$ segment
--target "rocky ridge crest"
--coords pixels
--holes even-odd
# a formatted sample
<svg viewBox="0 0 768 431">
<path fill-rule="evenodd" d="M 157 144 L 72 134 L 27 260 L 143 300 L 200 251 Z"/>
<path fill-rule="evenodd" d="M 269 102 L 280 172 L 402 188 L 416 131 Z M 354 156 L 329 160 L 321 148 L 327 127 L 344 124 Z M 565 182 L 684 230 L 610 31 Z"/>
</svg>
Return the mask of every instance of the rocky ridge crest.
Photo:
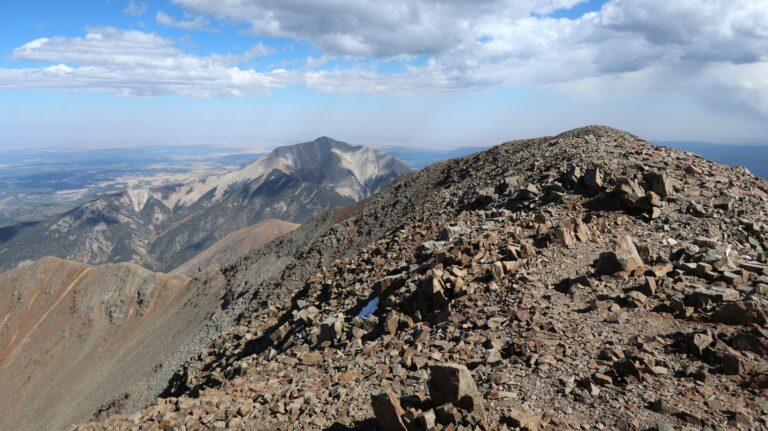
<svg viewBox="0 0 768 431">
<path fill-rule="evenodd" d="M 482 153 L 441 163 L 396 181 L 390 188 L 355 206 L 321 216 L 266 249 L 253 253 L 227 269 L 233 301 L 240 313 L 235 326 L 222 332 L 208 347 L 185 362 L 162 397 L 145 410 L 75 429 L 373 429 L 400 430 L 513 429 L 756 429 L 768 427 L 768 333 L 765 328 L 768 305 L 768 226 L 768 183 L 742 171 L 717 165 L 694 155 L 652 145 L 632 135 L 614 129 L 592 126 L 553 137 L 507 143 Z M 287 262 L 283 268 L 264 275 L 257 265 L 266 261 Z"/>
</svg>

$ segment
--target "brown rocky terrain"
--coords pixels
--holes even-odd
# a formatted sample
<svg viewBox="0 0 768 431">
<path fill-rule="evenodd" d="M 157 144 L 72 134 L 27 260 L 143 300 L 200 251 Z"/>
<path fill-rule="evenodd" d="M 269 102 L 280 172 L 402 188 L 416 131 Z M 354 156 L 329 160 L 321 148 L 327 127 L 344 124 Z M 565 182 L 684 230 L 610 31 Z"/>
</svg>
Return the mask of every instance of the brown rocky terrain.
<svg viewBox="0 0 768 431">
<path fill-rule="evenodd" d="M 186 278 L 150 272 L 133 264 L 120 264 L 94 267 L 53 258 L 46 258 L 0 276 L 0 354 L 0 430 L 45 430 L 60 429 L 71 423 L 101 416 L 110 411 L 141 406 L 158 391 L 158 381 L 152 380 L 168 365 L 178 361 L 179 340 L 190 340 L 216 309 L 203 304 L 216 304 L 221 293 L 212 283 L 200 290 Z"/>
<path fill-rule="evenodd" d="M 252 226 L 237 230 L 229 234 L 196 256 L 175 269 L 170 273 L 175 274 L 190 274 L 207 268 L 213 265 L 221 265 L 233 259 L 246 254 L 250 251 L 269 243 L 276 238 L 292 231 L 301 225 L 277 219 L 267 219 Z"/>
<path fill-rule="evenodd" d="M 440 163 L 396 181 L 388 189 L 356 205 L 315 218 L 297 230 L 221 269 L 228 284 L 221 321 L 233 323 L 182 365 L 161 397 L 145 409 L 74 427 L 78 430 L 355 429 L 361 430 L 560 429 L 765 429 L 768 425 L 768 334 L 765 329 L 768 288 L 767 246 L 768 183 L 740 170 L 717 165 L 694 155 L 652 145 L 630 134 L 604 127 L 587 127 L 552 137 L 507 143 L 476 155 Z"/>
</svg>

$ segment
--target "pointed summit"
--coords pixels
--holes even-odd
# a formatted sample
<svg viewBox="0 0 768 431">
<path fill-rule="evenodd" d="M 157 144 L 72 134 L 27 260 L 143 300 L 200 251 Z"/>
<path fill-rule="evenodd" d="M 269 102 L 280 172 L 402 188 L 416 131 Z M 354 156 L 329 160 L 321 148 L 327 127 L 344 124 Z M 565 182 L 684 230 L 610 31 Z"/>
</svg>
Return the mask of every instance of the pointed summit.
<svg viewBox="0 0 768 431">
<path fill-rule="evenodd" d="M 346 143 L 341 141 L 339 141 L 327 136 L 321 136 L 310 142 L 313 143 L 322 144 L 335 145 L 342 144 L 340 145 L 350 146 L 351 148 L 352 145 Z"/>
<path fill-rule="evenodd" d="M 315 182 L 331 189 L 343 196 L 356 200 L 365 198 L 376 192 L 393 179 L 411 171 L 404 163 L 382 152 L 366 147 L 353 145 L 324 136 L 309 142 L 278 148 L 253 164 L 266 164 L 307 181 Z"/>
</svg>

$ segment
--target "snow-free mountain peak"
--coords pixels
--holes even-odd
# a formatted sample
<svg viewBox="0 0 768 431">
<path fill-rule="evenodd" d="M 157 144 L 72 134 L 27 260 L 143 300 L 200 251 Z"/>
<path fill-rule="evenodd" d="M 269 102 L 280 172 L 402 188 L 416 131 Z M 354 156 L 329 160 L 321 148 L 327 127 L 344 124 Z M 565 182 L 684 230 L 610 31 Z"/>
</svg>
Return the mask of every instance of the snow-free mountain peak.
<svg viewBox="0 0 768 431">
<path fill-rule="evenodd" d="M 213 191 L 213 200 L 220 200 L 231 185 L 248 181 L 264 181 L 271 172 L 276 170 L 304 181 L 326 187 L 349 199 L 360 200 L 377 191 L 391 180 L 409 171 L 403 163 L 385 153 L 362 146 L 355 146 L 323 136 L 312 141 L 277 148 L 242 168 L 184 185 L 168 196 L 161 199 L 169 208 L 191 205 Z"/>
<path fill-rule="evenodd" d="M 762 396 L 767 389 L 768 251 L 768 183 L 741 170 L 716 165 L 692 154 L 655 146 L 627 133 L 603 127 L 588 127 L 551 137 L 507 143 L 477 154 L 432 165 L 352 207 L 313 218 L 284 237 L 212 269 L 197 273 L 178 291 L 182 301 L 136 301 L 136 287 L 154 275 L 130 274 L 131 278 L 98 276 L 96 268 L 69 289 L 82 269 L 41 265 L 0 278 L 0 317 L 5 303 L 17 311 L 0 330 L 10 340 L 21 327 L 5 358 L 16 358 L 0 377 L 0 430 L 60 429 L 77 419 L 112 417 L 77 429 L 157 429 L 159 420 L 173 429 L 208 429 L 213 421 L 233 429 L 375 429 L 409 429 L 429 421 L 429 429 L 607 429 L 764 428 Z M 160 394 L 161 398 L 137 413 L 133 407 Z M 242 238 L 238 233 L 222 247 L 230 251 Z M 41 280 L 62 281 L 46 291 Z M 73 344 L 63 351 L 56 342 L 62 339 Z M 60 412 L 76 413 L 63 419 L 53 416 Z M 18 366 L 21 357 L 33 365 Z M 119 325 L 109 323 L 125 314 Z"/>
<path fill-rule="evenodd" d="M 13 268 L 21 262 L 34 260 L 50 255 L 91 264 L 118 262 L 135 262 L 154 270 L 168 271 L 197 255 L 231 232 L 250 226 L 269 218 L 301 223 L 331 208 L 346 206 L 372 195 L 409 170 L 402 162 L 379 151 L 361 146 L 355 146 L 326 137 L 321 137 L 313 141 L 277 148 L 244 167 L 185 184 L 152 189 L 135 189 L 94 201 L 36 224 L 0 229 L 0 270 Z"/>
<path fill-rule="evenodd" d="M 332 189 L 341 195 L 356 200 L 370 196 L 392 179 L 410 171 L 402 162 L 382 152 L 364 146 L 355 146 L 324 136 L 309 142 L 279 148 L 264 157 L 276 165 L 283 166 L 289 174 L 297 176 L 303 180 L 316 183 Z"/>
</svg>

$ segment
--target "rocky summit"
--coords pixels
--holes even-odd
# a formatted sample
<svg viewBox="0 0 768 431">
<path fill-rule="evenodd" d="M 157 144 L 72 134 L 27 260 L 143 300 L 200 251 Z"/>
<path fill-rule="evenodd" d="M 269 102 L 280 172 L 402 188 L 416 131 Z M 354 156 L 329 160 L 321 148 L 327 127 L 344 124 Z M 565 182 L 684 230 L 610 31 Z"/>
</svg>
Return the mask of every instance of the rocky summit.
<svg viewBox="0 0 768 431">
<path fill-rule="evenodd" d="M 163 394 L 147 407 L 69 428 L 77 430 L 297 430 L 598 430 L 765 429 L 768 425 L 768 333 L 765 328 L 768 305 L 768 225 L 768 183 L 740 170 L 717 165 L 694 155 L 649 144 L 636 136 L 606 127 L 586 127 L 552 137 L 506 143 L 479 154 L 440 163 L 396 180 L 390 187 L 360 203 L 310 220 L 297 230 L 221 269 L 229 291 L 223 308 L 233 314 L 231 324 L 179 367 Z"/>
</svg>

